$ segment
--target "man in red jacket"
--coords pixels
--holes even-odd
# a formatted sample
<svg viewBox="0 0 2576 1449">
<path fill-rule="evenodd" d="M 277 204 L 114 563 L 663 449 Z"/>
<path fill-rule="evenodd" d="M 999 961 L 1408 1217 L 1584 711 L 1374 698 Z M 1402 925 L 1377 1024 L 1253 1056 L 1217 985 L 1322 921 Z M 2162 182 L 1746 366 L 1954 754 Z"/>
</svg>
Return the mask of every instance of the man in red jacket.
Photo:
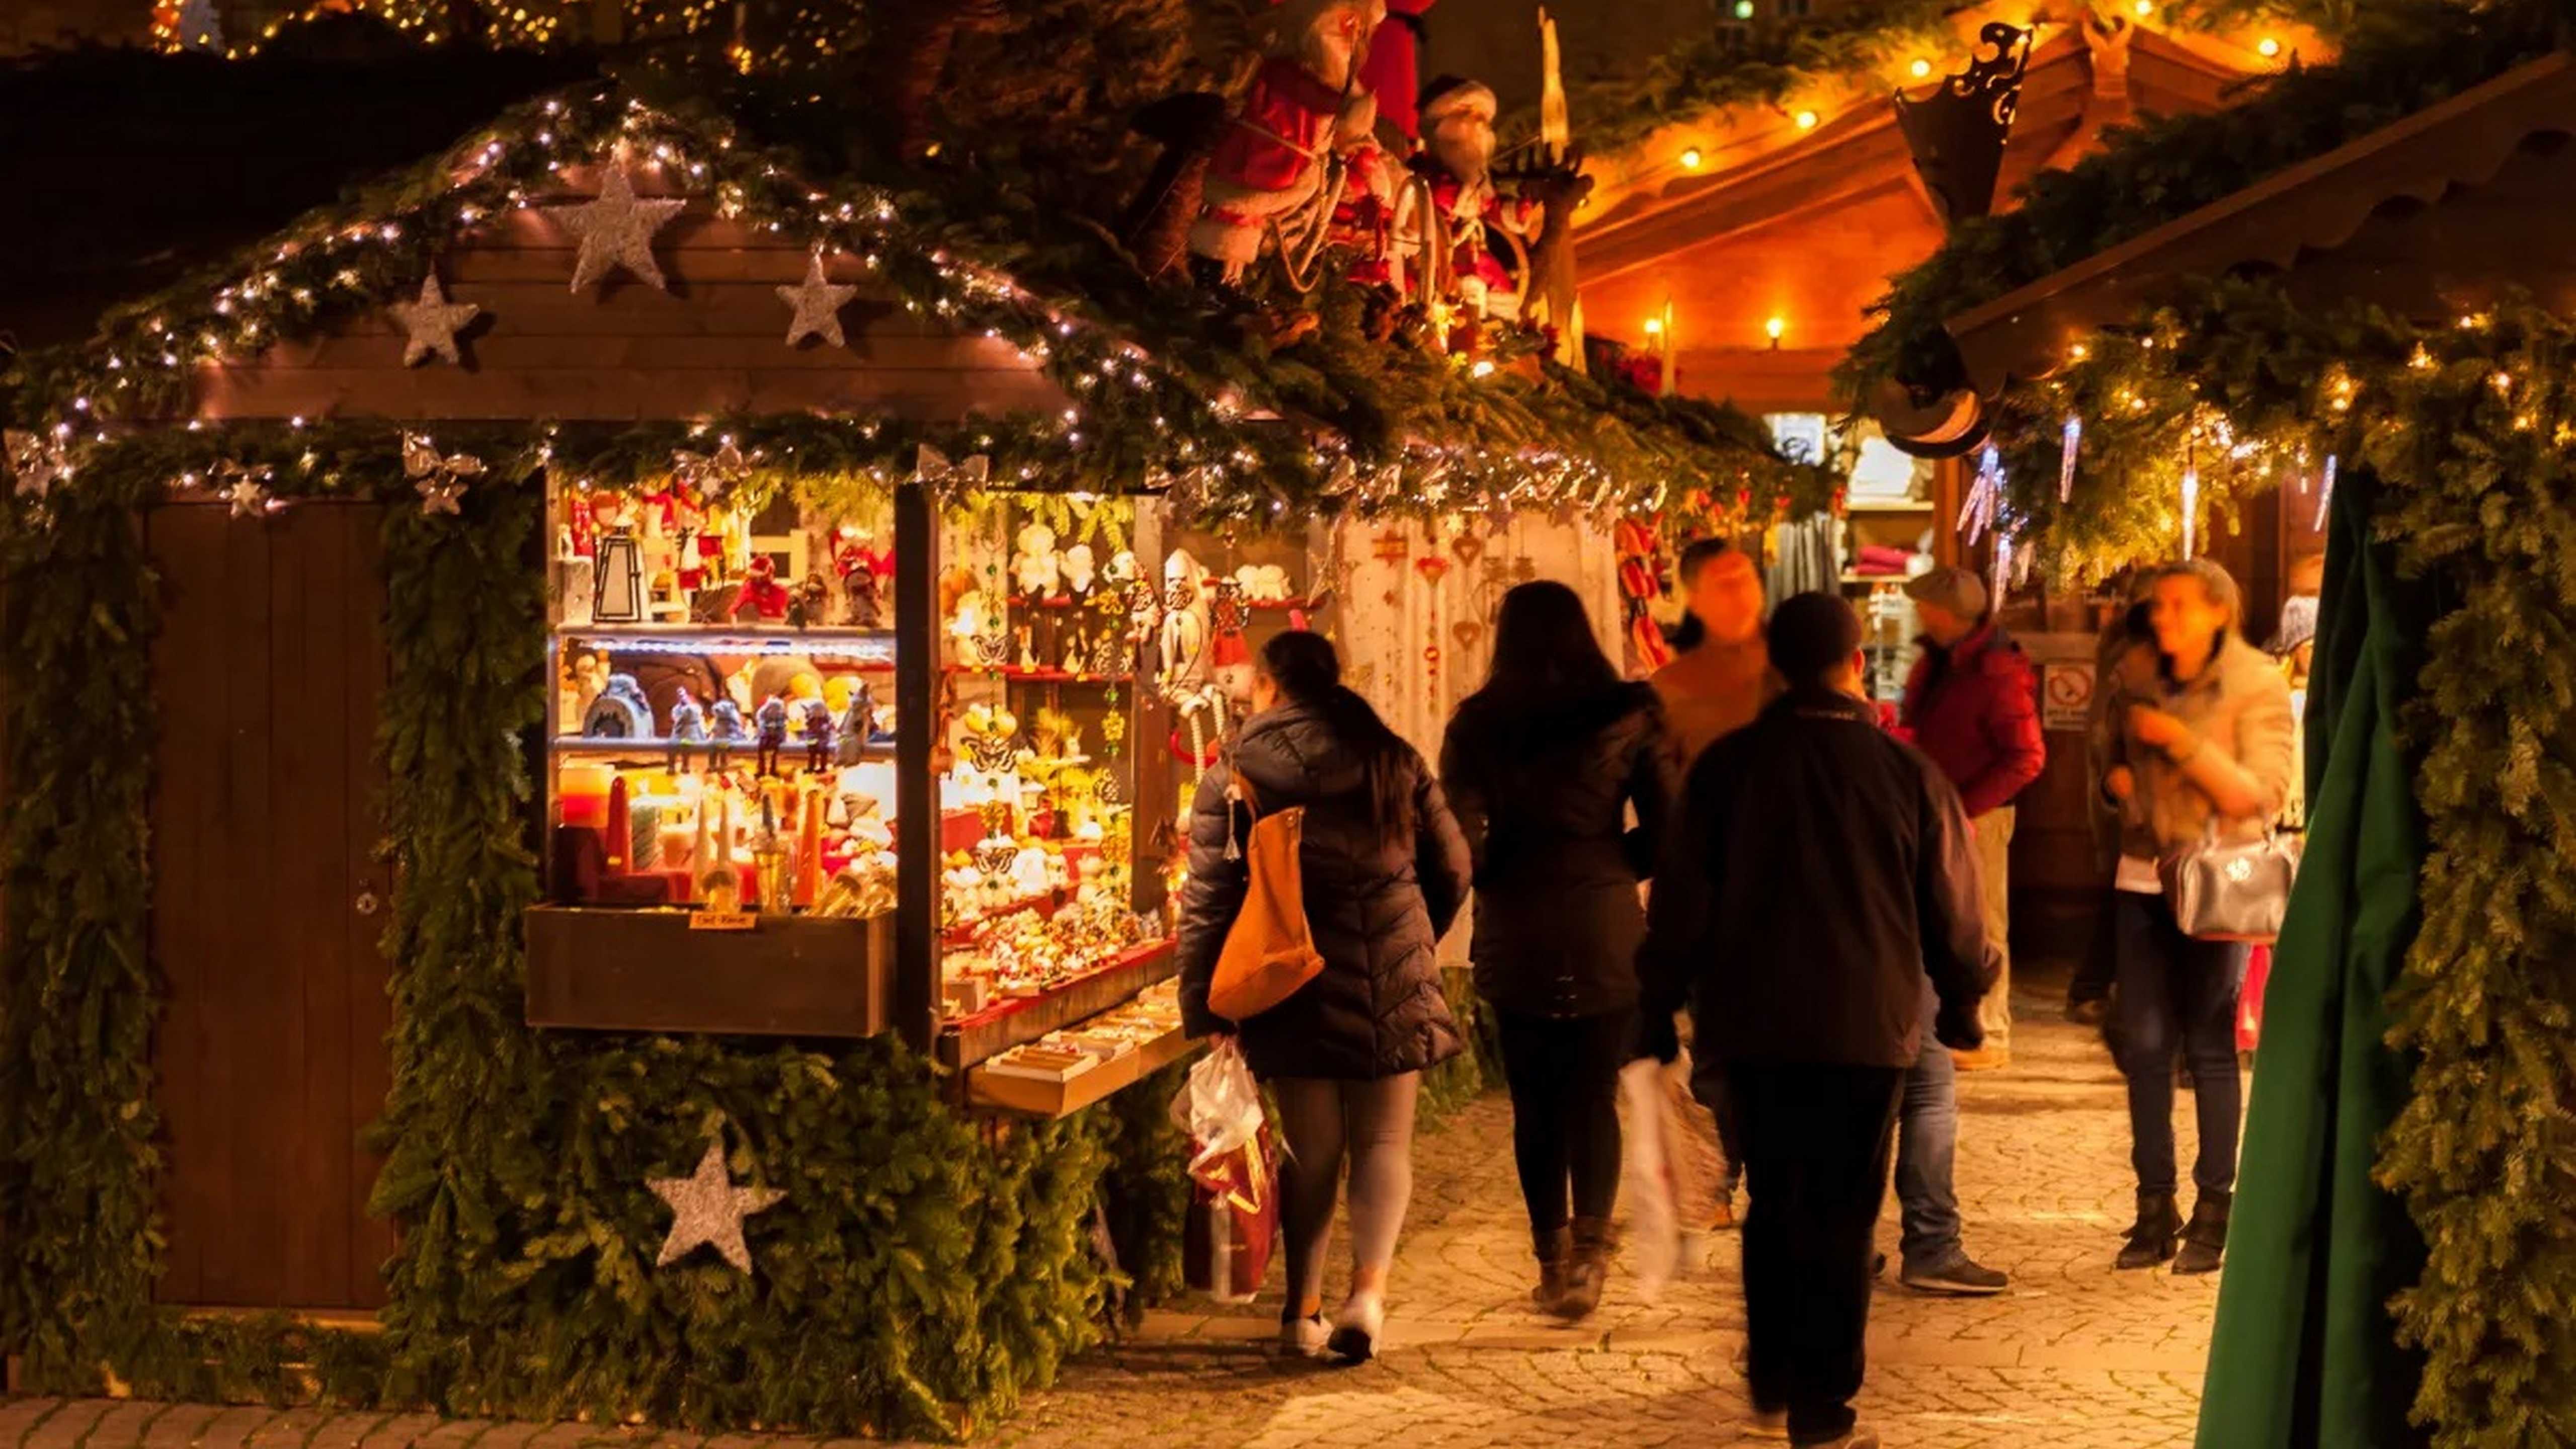
<svg viewBox="0 0 2576 1449">
<path fill-rule="evenodd" d="M 2015 814 L 2011 801 L 2041 773 L 2046 759 L 2032 667 L 2024 651 L 2000 630 L 1989 614 L 1987 590 L 1975 572 L 1947 566 L 1929 571 L 1905 585 L 1923 628 L 1922 651 L 1905 688 L 1901 716 L 1905 735 L 1940 767 L 1958 791 L 1973 826 L 1987 939 L 2005 954 L 2006 968 L 1980 1006 L 1985 1046 L 1958 1057 L 1963 1070 L 1999 1067 L 2009 1063 L 2008 861 Z"/>
</svg>

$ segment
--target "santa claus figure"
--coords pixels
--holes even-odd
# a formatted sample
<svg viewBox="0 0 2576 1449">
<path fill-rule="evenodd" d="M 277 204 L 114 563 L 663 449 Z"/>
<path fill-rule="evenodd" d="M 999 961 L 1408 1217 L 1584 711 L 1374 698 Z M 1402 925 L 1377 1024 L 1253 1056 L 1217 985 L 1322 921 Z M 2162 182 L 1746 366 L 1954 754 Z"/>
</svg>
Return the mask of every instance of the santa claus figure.
<svg viewBox="0 0 2576 1449">
<path fill-rule="evenodd" d="M 1373 121 L 1374 102 L 1357 78 L 1371 37 L 1386 15 L 1386 0 L 1286 0 L 1274 12 L 1280 38 L 1259 68 L 1239 111 L 1232 117 L 1209 163 L 1203 194 L 1204 211 L 1189 236 L 1192 253 L 1220 263 L 1230 280 L 1257 257 L 1268 230 L 1319 200 L 1336 138 L 1367 129 L 1361 113 Z"/>
<path fill-rule="evenodd" d="M 1516 317 L 1518 313 L 1517 279 L 1503 261 L 1499 250 L 1507 244 L 1498 231 L 1526 234 L 1530 220 L 1527 206 L 1517 198 L 1500 197 L 1492 179 L 1497 103 L 1493 90 L 1481 83 L 1453 76 L 1436 77 L 1421 93 L 1420 116 L 1426 150 L 1411 163 L 1430 185 L 1434 206 L 1448 232 L 1457 296 L 1469 316 Z"/>
</svg>

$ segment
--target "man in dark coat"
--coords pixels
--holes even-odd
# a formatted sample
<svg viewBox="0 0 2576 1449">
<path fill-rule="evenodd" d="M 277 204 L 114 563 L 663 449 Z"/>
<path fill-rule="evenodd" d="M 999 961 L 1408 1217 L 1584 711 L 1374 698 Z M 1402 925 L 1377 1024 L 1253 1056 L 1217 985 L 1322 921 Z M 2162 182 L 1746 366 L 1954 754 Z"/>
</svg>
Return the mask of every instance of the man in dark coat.
<svg viewBox="0 0 2576 1449">
<path fill-rule="evenodd" d="M 1932 762 L 1879 729 L 1860 691 L 1862 624 L 1845 600 L 1820 593 L 1784 601 L 1767 628 L 1771 660 L 1790 688 L 1751 725 L 1712 746 L 1691 769 L 1671 850 L 1660 869 L 1642 962 L 1649 1022 L 1691 1000 L 1699 1040 L 1720 1059 L 1742 1120 L 1751 1207 L 1743 1234 L 1751 1390 L 1759 1431 L 1786 1431 L 1797 1445 L 1876 1449 L 1878 1436 L 1858 1426 L 1850 1402 L 1862 1383 L 1873 1230 L 1888 1178 L 1900 1084 L 1919 1047 L 1926 975 L 1937 996 L 1936 1031 L 1946 1044 L 1972 1048 L 1979 1040 L 1976 1004 L 1994 975 L 1982 929 L 1968 828 L 1955 791 Z"/>
</svg>

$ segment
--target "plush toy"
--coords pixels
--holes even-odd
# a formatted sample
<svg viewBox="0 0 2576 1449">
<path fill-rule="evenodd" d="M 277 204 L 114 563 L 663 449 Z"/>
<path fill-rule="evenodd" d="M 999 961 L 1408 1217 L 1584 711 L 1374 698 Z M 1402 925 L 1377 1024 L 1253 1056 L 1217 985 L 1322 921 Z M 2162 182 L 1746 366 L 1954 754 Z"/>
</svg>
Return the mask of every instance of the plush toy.
<svg viewBox="0 0 2576 1449">
<path fill-rule="evenodd" d="M 1088 544 L 1076 543 L 1063 551 L 1062 558 L 1063 586 L 1066 593 L 1079 600 L 1087 596 L 1094 585 L 1096 573 L 1095 555 Z"/>
<path fill-rule="evenodd" d="M 891 573 L 891 555 L 871 548 L 864 538 L 845 528 L 836 535 L 831 546 L 832 562 L 841 585 L 841 622 L 850 627 L 872 630 L 881 626 L 882 612 L 880 581 Z"/>
<path fill-rule="evenodd" d="M 1036 599 L 1053 598 L 1062 582 L 1061 562 L 1056 549 L 1057 539 L 1053 530 L 1043 524 L 1032 522 L 1022 527 L 1017 536 L 1017 549 L 1011 565 L 1016 584 L 1022 594 Z"/>
<path fill-rule="evenodd" d="M 856 681 L 840 713 L 838 728 L 838 763 L 847 767 L 862 763 L 876 728 L 876 707 L 872 688 L 864 681 Z M 837 685 L 845 682 L 837 678 L 833 683 Z"/>
<path fill-rule="evenodd" d="M 636 677 L 630 674 L 618 673 L 609 676 L 604 690 L 585 714 L 584 733 L 590 739 L 648 740 L 652 734 L 652 712 Z"/>
<path fill-rule="evenodd" d="M 788 736 L 789 708 L 783 699 L 772 695 L 761 704 L 754 717 L 757 750 L 756 773 L 763 776 L 772 776 L 777 773 L 779 756 Z"/>
<path fill-rule="evenodd" d="M 818 774 L 834 762 L 837 725 L 834 715 L 827 701 L 819 696 L 801 700 L 798 707 L 800 718 L 799 722 L 807 744 L 807 770 Z"/>
<path fill-rule="evenodd" d="M 683 688 L 677 694 L 672 705 L 669 735 L 668 769 L 675 775 L 680 771 L 687 746 L 707 743 L 708 734 L 704 709 L 687 689 Z"/>
<path fill-rule="evenodd" d="M 1259 605 L 1276 605 L 1290 602 L 1292 597 L 1288 571 L 1281 565 L 1247 565 L 1237 568 L 1234 579 L 1245 603 Z"/>
<path fill-rule="evenodd" d="M 1277 14 L 1276 41 L 1259 67 L 1208 162 L 1203 194 L 1205 211 L 1190 232 L 1189 250 L 1218 264 L 1230 282 L 1254 260 L 1273 225 L 1322 202 L 1323 158 L 1340 129 L 1346 111 L 1364 109 L 1374 117 L 1374 98 L 1353 74 L 1386 12 L 1385 0 L 1290 0 Z"/>
<path fill-rule="evenodd" d="M 727 767 L 732 747 L 744 741 L 747 737 L 744 717 L 738 705 L 729 697 L 717 697 L 707 707 L 707 734 L 710 745 L 709 768 L 720 773 Z"/>
<path fill-rule="evenodd" d="M 764 554 L 753 558 L 728 613 L 728 618 L 738 619 L 748 611 L 764 622 L 780 622 L 786 620 L 792 600 L 789 589 L 777 581 L 775 561 Z"/>
</svg>

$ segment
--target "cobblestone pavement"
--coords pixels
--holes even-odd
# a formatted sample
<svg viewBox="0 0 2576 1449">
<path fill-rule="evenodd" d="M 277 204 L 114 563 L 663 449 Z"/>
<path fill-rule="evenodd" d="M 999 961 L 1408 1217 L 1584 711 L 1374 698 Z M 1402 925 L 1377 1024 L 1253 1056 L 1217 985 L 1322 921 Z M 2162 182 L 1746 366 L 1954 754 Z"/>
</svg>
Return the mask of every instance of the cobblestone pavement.
<svg viewBox="0 0 2576 1449">
<path fill-rule="evenodd" d="M 1743 1321 L 1734 1235 L 1715 1236 L 1706 1265 L 1650 1302 L 1615 1273 L 1601 1313 L 1578 1329 L 1557 1326 L 1527 1308 L 1531 1269 L 1510 1159 L 1508 1106 L 1490 1097 L 1417 1142 L 1417 1192 L 1390 1292 L 1390 1320 L 1379 1360 L 1350 1371 L 1279 1362 L 1269 1350 L 1277 1298 L 1239 1308 L 1204 1303 L 1151 1317 L 1141 1334 L 1085 1358 L 992 1437 L 1010 1448 L 1335 1449 L 1339 1446 L 1601 1445 L 1721 1448 L 1741 1443 Z M 2050 979 L 2016 1002 L 2015 1063 L 2005 1071 L 1963 1076 L 1959 1182 L 1971 1253 L 2015 1277 L 2009 1294 L 1986 1300 L 1944 1300 L 1884 1287 L 1873 1311 L 1864 1415 L 1894 1449 L 2132 1449 L 2190 1443 L 2217 1283 L 2111 1271 L 2108 1263 L 2131 1204 L 2119 1079 L 2092 1034 L 2059 1022 Z M 0 1406 L 0 1449 L 641 1449 L 650 1431 L 446 1423 L 424 1416 L 354 1416 L 152 1404 L 23 1400 Z M 759 1439 L 685 1435 L 677 1449 L 754 1449 Z M 1882 1243 L 1895 1244 L 1892 1199 Z"/>
</svg>

